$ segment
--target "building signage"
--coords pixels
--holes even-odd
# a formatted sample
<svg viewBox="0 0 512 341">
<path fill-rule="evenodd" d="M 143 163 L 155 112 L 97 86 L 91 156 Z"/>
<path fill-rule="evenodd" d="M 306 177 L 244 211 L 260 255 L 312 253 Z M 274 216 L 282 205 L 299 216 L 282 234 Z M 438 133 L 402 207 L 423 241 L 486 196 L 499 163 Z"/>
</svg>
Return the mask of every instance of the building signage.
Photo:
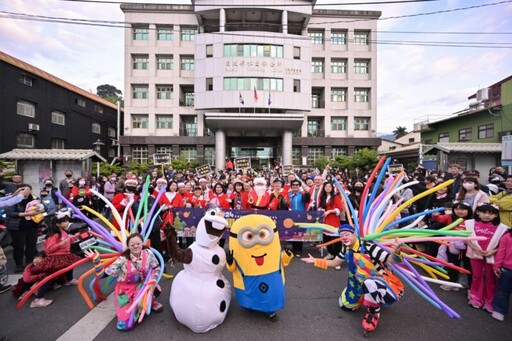
<svg viewBox="0 0 512 341">
<path fill-rule="evenodd" d="M 507 135 L 502 137 L 502 160 L 501 165 L 506 166 L 512 166 L 512 135 Z"/>
</svg>

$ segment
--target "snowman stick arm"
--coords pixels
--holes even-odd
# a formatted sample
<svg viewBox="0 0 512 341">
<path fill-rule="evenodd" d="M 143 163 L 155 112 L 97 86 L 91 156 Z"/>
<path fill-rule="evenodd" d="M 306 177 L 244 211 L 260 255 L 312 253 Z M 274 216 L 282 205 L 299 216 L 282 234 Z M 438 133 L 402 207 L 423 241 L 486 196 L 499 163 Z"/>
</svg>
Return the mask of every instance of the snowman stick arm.
<svg viewBox="0 0 512 341">
<path fill-rule="evenodd" d="M 164 228 L 164 232 L 166 236 L 166 240 L 167 250 L 172 259 L 185 264 L 189 264 L 192 262 L 193 254 L 192 250 L 187 248 L 188 249 L 182 250 L 177 243 L 177 234 L 174 228 L 169 225 L 171 224 L 167 224 Z"/>
</svg>

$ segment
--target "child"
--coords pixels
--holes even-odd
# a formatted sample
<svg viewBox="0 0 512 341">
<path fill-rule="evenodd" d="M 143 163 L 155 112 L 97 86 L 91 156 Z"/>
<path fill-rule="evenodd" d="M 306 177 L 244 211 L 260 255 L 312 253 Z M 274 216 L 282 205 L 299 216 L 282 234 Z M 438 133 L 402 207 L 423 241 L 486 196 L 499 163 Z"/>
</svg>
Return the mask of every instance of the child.
<svg viewBox="0 0 512 341">
<path fill-rule="evenodd" d="M 449 225 L 454 221 L 460 218 L 465 219 L 459 224 L 453 230 L 465 230 L 465 220 L 474 218 L 471 206 L 467 203 L 463 201 L 458 201 L 453 204 L 452 213 L 441 215 L 437 212 L 432 214 L 432 219 L 437 222 L 445 226 Z M 462 260 L 464 260 L 464 265 L 467 269 L 469 266 L 469 261 L 466 257 L 466 245 L 460 241 L 456 241 L 454 242 L 448 243 L 448 246 L 442 245 L 439 248 L 437 257 L 455 265 L 460 266 Z M 447 270 L 450 278 L 450 282 L 457 283 L 459 276 L 459 272 L 449 267 Z M 448 285 L 441 285 L 440 288 L 446 291 L 458 291 L 460 287 Z M 470 283 L 468 279 L 468 288 Z"/>
<path fill-rule="evenodd" d="M 498 243 L 501 237 L 507 230 L 507 226 L 500 222 L 499 213 L 499 209 L 495 206 L 489 203 L 478 206 L 475 212 L 475 219 L 467 220 L 465 224 L 467 230 L 472 232 L 472 236 L 482 236 L 488 238 L 484 240 L 472 241 L 468 242 L 467 256 L 470 260 L 473 276 L 470 291 L 469 305 L 475 308 L 482 308 L 490 313 L 494 313 L 492 302 L 497 286 L 497 280 L 493 273 L 494 256 L 497 251 Z"/>
<path fill-rule="evenodd" d="M 12 293 L 15 298 L 22 299 L 26 291 L 30 290 L 30 288 L 47 275 L 45 273 L 41 273 L 36 270 L 43 260 L 44 256 L 44 252 L 40 252 L 35 255 L 33 262 L 25 267 L 22 278 L 19 279 L 15 287 L 13 288 Z M 41 301 L 41 306 L 46 306 L 52 303 L 52 300 L 45 300 L 43 297 L 43 301 Z M 47 305 L 42 305 L 43 303 Z"/>
<path fill-rule="evenodd" d="M 495 262 L 493 266 L 494 273 L 498 279 L 498 287 L 493 302 L 494 311 L 491 316 L 498 321 L 503 321 L 505 316 L 508 312 L 511 293 L 512 293 L 512 229 L 507 232 L 509 233 L 505 233 L 500 240 L 498 250 L 495 257 Z"/>
</svg>

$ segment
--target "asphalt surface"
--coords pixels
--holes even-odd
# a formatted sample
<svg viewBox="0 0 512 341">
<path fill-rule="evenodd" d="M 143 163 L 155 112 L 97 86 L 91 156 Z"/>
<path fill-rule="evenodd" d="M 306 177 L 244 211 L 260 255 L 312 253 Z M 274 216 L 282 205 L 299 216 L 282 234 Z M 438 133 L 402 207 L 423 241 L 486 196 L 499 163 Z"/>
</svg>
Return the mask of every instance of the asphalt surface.
<svg viewBox="0 0 512 341">
<path fill-rule="evenodd" d="M 223 324 L 206 334 L 195 334 L 176 320 L 170 308 L 168 300 L 171 280 L 162 280 L 162 294 L 159 299 L 166 309 L 160 314 L 153 313 L 132 331 L 120 332 L 115 329 L 115 318 L 97 334 L 96 340 L 195 340 L 207 338 L 211 340 L 360 340 L 364 339 L 361 324 L 364 311 L 351 313 L 343 311 L 338 307 L 337 298 L 346 281 L 347 271 L 345 264 L 340 272 L 333 269 L 322 270 L 300 261 L 296 257 L 286 269 L 286 307 L 278 313 L 278 322 L 271 322 L 262 314 L 240 308 L 233 297 L 227 316 Z M 462 316 L 460 320 L 450 319 L 441 311 L 433 307 L 407 286 L 404 297 L 390 308 L 383 308 L 378 328 L 368 337 L 383 340 L 512 340 L 512 313 L 502 322 L 495 321 L 487 312 L 469 307 L 466 299 L 467 291 L 445 292 L 432 285 L 439 297 Z M 46 298 L 53 299 L 54 303 L 45 308 L 30 309 L 30 301 L 21 309 L 16 309 L 17 300 L 9 293 L 0 294 L 0 337 L 7 336 L 9 340 L 56 340 L 90 311 L 75 287 L 63 287 L 47 294 Z M 7 254 L 9 258 L 8 272 L 13 272 L 12 252 L 8 249 Z M 307 246 L 302 254 L 310 252 L 315 256 L 320 256 L 319 251 Z M 77 278 L 91 266 L 87 265 L 78 269 L 75 274 Z M 175 274 L 182 269 L 181 264 L 170 269 Z M 231 274 L 226 271 L 225 275 L 231 282 Z M 86 328 L 95 329 L 94 325 Z"/>
</svg>

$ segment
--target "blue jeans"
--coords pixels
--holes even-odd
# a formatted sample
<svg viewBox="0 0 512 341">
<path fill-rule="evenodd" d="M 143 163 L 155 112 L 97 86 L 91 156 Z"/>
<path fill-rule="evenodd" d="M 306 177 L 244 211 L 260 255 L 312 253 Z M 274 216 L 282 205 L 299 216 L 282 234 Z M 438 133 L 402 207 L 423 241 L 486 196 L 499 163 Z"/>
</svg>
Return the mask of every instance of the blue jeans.
<svg viewBox="0 0 512 341">
<path fill-rule="evenodd" d="M 499 313 L 506 315 L 509 309 L 510 299 L 512 292 L 512 269 L 502 268 L 502 273 L 498 281 L 498 287 L 494 297 L 493 302 L 494 310 Z"/>
</svg>

